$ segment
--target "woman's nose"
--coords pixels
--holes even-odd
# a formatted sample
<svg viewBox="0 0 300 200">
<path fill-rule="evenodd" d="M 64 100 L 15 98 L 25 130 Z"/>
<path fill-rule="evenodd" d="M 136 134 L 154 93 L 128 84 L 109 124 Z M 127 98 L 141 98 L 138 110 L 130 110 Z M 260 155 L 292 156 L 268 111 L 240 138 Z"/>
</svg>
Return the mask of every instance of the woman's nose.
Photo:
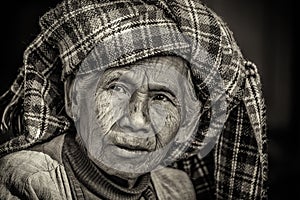
<svg viewBox="0 0 300 200">
<path fill-rule="evenodd" d="M 148 133 L 150 128 L 149 114 L 148 109 L 148 95 L 144 93 L 138 92 L 134 92 L 130 99 L 130 100 L 127 112 L 126 112 L 120 120 L 119 123 L 120 128 L 121 128 L 126 131 L 144 133 Z"/>
</svg>

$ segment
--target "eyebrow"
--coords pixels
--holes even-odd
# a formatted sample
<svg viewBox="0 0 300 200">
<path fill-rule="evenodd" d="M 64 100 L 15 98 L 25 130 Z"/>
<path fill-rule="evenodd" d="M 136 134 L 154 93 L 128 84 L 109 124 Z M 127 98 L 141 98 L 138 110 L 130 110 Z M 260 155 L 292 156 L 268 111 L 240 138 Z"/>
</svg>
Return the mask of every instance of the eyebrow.
<svg viewBox="0 0 300 200">
<path fill-rule="evenodd" d="M 163 91 L 169 93 L 173 98 L 177 98 L 177 95 L 175 95 L 174 90 L 173 92 L 170 88 L 163 85 L 157 84 L 149 84 L 148 89 L 149 87 L 149 91 L 158 91 L 156 92 Z"/>
<path fill-rule="evenodd" d="M 104 72 L 103 77 L 103 81 L 101 82 L 102 84 L 107 85 L 111 83 L 120 79 L 120 77 L 125 73 L 123 72 L 128 72 L 129 70 L 129 68 L 121 68 L 117 69 L 113 68 L 114 69 L 110 69 Z M 129 78 L 128 80 L 127 78 L 126 81 L 130 82 Z M 123 81 L 123 78 L 122 79 Z"/>
<path fill-rule="evenodd" d="M 133 86 L 136 86 L 137 84 L 125 75 L 124 74 L 126 74 L 126 72 L 129 72 L 131 68 L 129 67 L 124 67 L 122 68 L 115 68 L 109 69 L 105 72 L 104 73 L 104 78 L 102 82 L 103 85 L 108 85 L 116 81 L 127 83 Z M 159 92 L 160 91 L 166 92 L 170 94 L 173 98 L 177 98 L 177 96 L 173 90 L 168 87 L 158 83 L 156 84 L 147 83 L 149 84 L 148 87 L 149 91 Z M 125 76 L 123 76 L 120 80 L 120 78 L 123 74 Z M 109 74 L 106 74 L 107 73 Z"/>
</svg>

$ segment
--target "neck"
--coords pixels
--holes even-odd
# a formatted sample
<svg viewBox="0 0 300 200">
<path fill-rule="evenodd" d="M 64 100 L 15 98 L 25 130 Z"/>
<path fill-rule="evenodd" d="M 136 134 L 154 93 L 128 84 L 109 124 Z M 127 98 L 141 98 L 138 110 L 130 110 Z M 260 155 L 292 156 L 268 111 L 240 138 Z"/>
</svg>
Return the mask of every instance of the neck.
<svg viewBox="0 0 300 200">
<path fill-rule="evenodd" d="M 114 182 L 119 184 L 120 185 L 129 189 L 133 188 L 136 185 L 138 178 L 129 178 L 112 175 L 109 175 L 110 179 Z"/>
</svg>

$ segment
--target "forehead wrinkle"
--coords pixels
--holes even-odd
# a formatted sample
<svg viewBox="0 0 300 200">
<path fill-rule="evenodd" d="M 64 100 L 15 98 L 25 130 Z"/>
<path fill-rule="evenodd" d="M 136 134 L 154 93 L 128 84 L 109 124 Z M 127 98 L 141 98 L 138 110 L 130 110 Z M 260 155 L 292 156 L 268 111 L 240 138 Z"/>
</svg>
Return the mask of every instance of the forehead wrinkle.
<svg viewBox="0 0 300 200">
<path fill-rule="evenodd" d="M 138 74 L 137 79 L 141 78 L 139 71 L 140 72 L 144 72 L 143 79 L 141 83 L 144 85 L 147 84 L 149 89 L 155 88 L 162 88 L 162 86 L 165 88 L 169 88 L 172 92 L 178 94 L 180 87 L 180 83 L 181 83 L 180 79 L 187 78 L 188 72 L 187 74 L 188 67 L 184 60 L 178 57 L 170 56 L 166 56 L 162 57 L 153 57 L 142 60 L 135 63 L 131 65 L 134 72 L 134 74 Z"/>
<path fill-rule="evenodd" d="M 111 68 L 106 70 L 104 74 L 104 79 L 109 80 L 115 78 L 130 83 L 134 85 L 148 85 L 148 89 L 151 89 L 154 85 L 168 87 L 177 94 L 179 89 L 182 81 L 179 80 L 182 78 L 187 78 L 188 74 L 187 72 L 188 66 L 185 61 L 181 58 L 173 56 L 160 56 L 158 57 L 152 57 L 144 59 L 130 65 L 119 67 Z"/>
<path fill-rule="evenodd" d="M 155 70 L 151 67 L 152 68 L 149 67 L 150 70 L 149 71 L 145 71 L 145 78 L 143 83 L 145 86 L 146 84 L 149 91 L 167 91 L 173 95 L 171 96 L 175 96 L 179 95 L 178 91 L 180 86 L 179 84 L 180 82 L 178 78 L 178 76 L 167 76 L 170 74 L 165 74 L 167 73 L 162 70 L 164 69 L 159 68 L 159 70 Z M 177 73 L 175 72 L 177 75 L 178 73 L 177 71 Z"/>
</svg>

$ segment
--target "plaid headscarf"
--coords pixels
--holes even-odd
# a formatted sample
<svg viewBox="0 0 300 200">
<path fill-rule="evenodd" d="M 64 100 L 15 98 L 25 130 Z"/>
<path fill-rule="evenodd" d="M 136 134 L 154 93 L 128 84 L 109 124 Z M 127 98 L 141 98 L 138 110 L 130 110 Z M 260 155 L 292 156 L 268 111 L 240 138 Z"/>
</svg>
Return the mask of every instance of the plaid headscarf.
<svg viewBox="0 0 300 200">
<path fill-rule="evenodd" d="M 40 19 L 41 32 L 26 50 L 24 54 L 24 64 L 12 86 L 0 99 L 1 133 L 6 140 L 0 147 L 0 156 L 19 150 L 25 149 L 35 144 L 43 142 L 69 131 L 75 127 L 64 111 L 64 81 L 78 72 L 79 64 L 84 72 L 93 72 L 94 68 L 88 68 L 96 65 L 105 68 L 129 64 L 146 57 L 171 53 L 179 55 L 192 63 L 191 70 L 196 92 L 200 100 L 204 102 L 204 106 L 198 131 L 192 141 L 181 147 L 185 152 L 174 166 L 186 171 L 192 178 L 199 198 L 204 197 L 208 193 L 212 194 L 213 198 L 222 199 L 267 199 L 267 147 L 265 109 L 264 100 L 262 96 L 260 78 L 255 65 L 244 58 L 227 25 L 211 10 L 198 0 L 68 0 L 64 0 Z M 216 100 L 214 106 L 219 105 L 219 113 L 214 113 L 217 117 L 212 121 L 212 102 L 209 88 L 214 88 Z M 206 153 L 196 153 L 203 149 L 203 145 L 210 145 L 215 148 L 205 157 Z M 93 66 L 86 59 L 88 55 L 96 60 Z M 216 80 L 216 73 L 221 76 L 222 87 L 217 83 L 221 80 Z M 203 136 L 210 137 L 210 141 L 203 141 Z M 222 127 L 222 134 L 216 134 Z M 200 65 L 207 67 L 200 70 Z M 226 106 L 221 103 L 224 99 Z"/>
</svg>

